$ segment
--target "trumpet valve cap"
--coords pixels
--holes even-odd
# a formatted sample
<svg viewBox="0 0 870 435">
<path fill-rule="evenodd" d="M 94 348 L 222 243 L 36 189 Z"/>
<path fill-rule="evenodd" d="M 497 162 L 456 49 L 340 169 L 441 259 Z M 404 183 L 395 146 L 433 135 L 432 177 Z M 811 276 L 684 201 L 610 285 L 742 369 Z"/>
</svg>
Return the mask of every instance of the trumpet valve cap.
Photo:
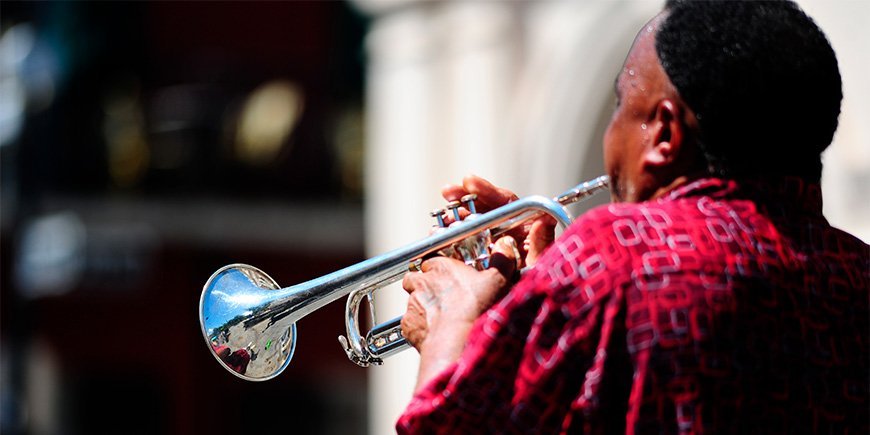
<svg viewBox="0 0 870 435">
<path fill-rule="evenodd" d="M 444 220 L 444 214 L 445 210 L 443 209 L 434 209 L 429 213 L 431 217 L 435 218 L 437 221 L 437 225 L 442 228 L 446 226 Z"/>
<path fill-rule="evenodd" d="M 477 198 L 477 194 L 468 194 L 463 196 L 460 201 L 462 204 L 466 204 L 471 214 L 476 214 L 475 202 Z"/>
</svg>

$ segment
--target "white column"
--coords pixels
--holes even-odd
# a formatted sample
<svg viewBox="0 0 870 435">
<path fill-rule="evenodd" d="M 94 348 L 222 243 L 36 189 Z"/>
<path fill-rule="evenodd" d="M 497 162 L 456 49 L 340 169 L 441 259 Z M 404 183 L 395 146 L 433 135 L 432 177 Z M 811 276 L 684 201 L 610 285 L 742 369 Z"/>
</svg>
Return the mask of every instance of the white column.
<svg viewBox="0 0 870 435">
<path fill-rule="evenodd" d="M 415 4 L 381 16 L 374 23 L 367 42 L 369 57 L 366 109 L 366 134 L 365 207 L 367 251 L 371 254 L 379 254 L 425 236 L 428 226 L 426 211 L 434 207 L 437 187 L 429 175 L 446 164 L 445 157 L 433 151 L 444 143 L 445 130 L 441 126 L 444 115 L 440 102 L 445 91 L 433 62 L 432 53 L 438 50 L 438 36 L 427 8 Z M 384 366 L 369 369 L 369 434 L 385 434 L 394 432 L 393 424 L 410 397 L 416 376 L 417 354 L 409 351 L 389 359 Z M 405 296 L 400 287 L 394 285 L 378 293 L 378 309 L 384 319 L 404 312 Z"/>
<path fill-rule="evenodd" d="M 514 71 L 514 2 L 455 3 L 407 2 L 400 8 L 380 12 L 371 29 L 367 43 L 369 62 L 367 92 L 366 197 L 367 245 L 371 254 L 381 253 L 426 236 L 432 222 L 427 211 L 444 205 L 438 191 L 443 184 L 460 180 L 465 173 L 473 172 L 492 177 L 499 168 L 497 151 L 504 125 L 503 109 L 506 105 Z M 415 352 L 406 352 L 388 360 L 385 365 L 370 370 L 370 433 L 390 433 L 397 418 L 410 399 L 416 375 L 418 360 Z M 378 309 L 382 312 L 398 314 L 404 311 L 406 296 L 398 285 L 379 293 Z"/>
<path fill-rule="evenodd" d="M 526 55 L 509 111 L 510 146 L 514 151 L 508 163 L 516 176 L 518 193 L 553 195 L 582 181 L 602 174 L 602 137 L 612 109 L 613 84 L 635 35 L 642 25 L 659 11 L 661 5 L 657 2 L 644 1 L 638 2 L 587 1 L 583 2 L 532 2 L 524 17 L 526 33 L 524 42 Z"/>
</svg>

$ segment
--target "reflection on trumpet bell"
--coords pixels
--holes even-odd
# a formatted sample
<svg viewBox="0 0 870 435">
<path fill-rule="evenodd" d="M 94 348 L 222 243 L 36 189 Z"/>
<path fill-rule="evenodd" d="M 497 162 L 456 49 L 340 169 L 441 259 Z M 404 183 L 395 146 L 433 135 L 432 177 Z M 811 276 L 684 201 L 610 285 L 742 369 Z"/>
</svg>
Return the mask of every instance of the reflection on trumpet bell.
<svg viewBox="0 0 870 435">
<path fill-rule="evenodd" d="M 266 380 L 279 373 L 289 362 L 294 352 L 296 335 L 295 322 L 280 313 L 270 310 L 280 288 L 271 277 L 255 267 L 242 264 L 234 264 L 222 268 L 213 274 L 204 288 L 200 305 L 200 318 L 202 331 L 210 345 L 213 354 L 223 366 L 236 375 L 247 380 Z"/>
<path fill-rule="evenodd" d="M 281 288 L 264 272 L 252 266 L 240 264 L 226 266 L 215 272 L 205 285 L 200 301 L 200 322 L 203 335 L 212 353 L 222 366 L 243 380 L 260 381 L 273 378 L 286 368 L 292 358 L 296 341 L 296 322 L 308 314 L 342 297 L 347 296 L 346 319 L 347 336 L 338 338 L 351 361 L 363 367 L 382 363 L 384 358 L 409 347 L 401 333 L 400 316 L 382 324 L 375 323 L 373 295 L 376 290 L 399 280 L 423 258 L 437 253 L 456 254 L 468 264 L 479 269 L 487 267 L 491 241 L 507 231 L 544 214 L 548 215 L 564 228 L 573 220 L 564 207 L 608 187 L 609 177 L 603 176 L 579 185 L 552 199 L 539 196 L 523 198 L 483 214 L 476 213 L 473 197 L 466 197 L 453 208 L 455 222 L 446 228 L 443 224 L 443 210 L 433 214 L 442 226 L 427 238 L 324 276 L 291 287 Z M 358 319 L 362 300 L 369 301 L 372 328 L 364 337 L 360 331 Z M 472 214 L 463 220 L 459 219 L 458 207 L 464 205 Z"/>
</svg>

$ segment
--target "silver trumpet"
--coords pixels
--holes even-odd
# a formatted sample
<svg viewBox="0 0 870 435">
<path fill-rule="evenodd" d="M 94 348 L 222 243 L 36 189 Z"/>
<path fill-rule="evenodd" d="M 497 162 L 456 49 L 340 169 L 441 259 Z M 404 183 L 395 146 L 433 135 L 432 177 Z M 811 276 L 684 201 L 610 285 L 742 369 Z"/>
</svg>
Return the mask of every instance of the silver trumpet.
<svg viewBox="0 0 870 435">
<path fill-rule="evenodd" d="M 294 352 L 296 341 L 296 322 L 312 312 L 342 297 L 347 296 L 346 320 L 347 336 L 338 337 L 350 360 L 363 367 L 382 364 L 384 358 L 409 347 L 400 328 L 401 316 L 381 324 L 375 322 L 373 291 L 401 279 L 405 273 L 418 268 L 424 257 L 435 254 L 456 256 L 477 269 L 487 268 L 491 241 L 507 231 L 544 214 L 551 215 L 564 229 L 574 220 L 565 207 L 609 186 L 609 177 L 601 176 L 577 186 L 552 199 L 541 196 L 529 196 L 483 214 L 476 213 L 473 195 L 447 206 L 458 219 L 460 207 L 464 206 L 472 213 L 463 220 L 457 219 L 449 227 L 443 224 L 443 210 L 436 210 L 431 214 L 438 219 L 439 228 L 427 238 L 318 278 L 283 289 L 264 272 L 250 265 L 234 264 L 223 267 L 214 273 L 205 284 L 200 300 L 199 313 L 202 333 L 213 355 L 229 371 L 240 378 L 251 381 L 264 381 L 277 376 L 288 366 Z M 372 329 L 363 337 L 358 322 L 361 302 L 368 300 Z"/>
</svg>

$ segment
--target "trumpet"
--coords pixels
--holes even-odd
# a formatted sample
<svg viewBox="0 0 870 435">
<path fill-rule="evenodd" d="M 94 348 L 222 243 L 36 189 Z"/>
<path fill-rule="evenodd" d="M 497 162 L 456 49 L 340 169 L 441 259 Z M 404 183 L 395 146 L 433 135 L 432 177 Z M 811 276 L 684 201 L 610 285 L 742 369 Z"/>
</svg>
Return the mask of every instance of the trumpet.
<svg viewBox="0 0 870 435">
<path fill-rule="evenodd" d="M 436 210 L 432 214 L 439 222 L 438 228 L 429 237 L 321 277 L 282 289 L 266 272 L 246 264 L 231 264 L 217 270 L 204 285 L 199 306 L 199 317 L 202 333 L 212 354 L 224 368 L 240 378 L 251 381 L 262 381 L 274 378 L 288 366 L 294 353 L 296 341 L 296 323 L 305 316 L 342 297 L 347 296 L 345 318 L 347 336 L 340 336 L 339 340 L 349 359 L 362 367 L 383 364 L 383 359 L 411 346 L 401 334 L 401 316 L 376 325 L 373 297 L 376 290 L 399 280 L 409 271 L 418 270 L 423 258 L 434 254 L 451 255 L 461 258 L 468 264 L 479 269 L 487 267 L 491 240 L 524 223 L 545 214 L 551 216 L 564 229 L 574 220 L 565 207 L 609 187 L 609 176 L 602 176 L 580 184 L 552 199 L 541 196 L 525 197 L 483 214 L 477 213 L 474 204 L 475 197 L 468 196 L 447 206 L 454 214 L 455 221 L 449 226 L 444 224 L 444 210 Z M 368 300 L 371 329 L 363 336 L 359 326 L 360 305 Z M 461 220 L 458 209 L 464 205 L 471 214 Z"/>
</svg>

